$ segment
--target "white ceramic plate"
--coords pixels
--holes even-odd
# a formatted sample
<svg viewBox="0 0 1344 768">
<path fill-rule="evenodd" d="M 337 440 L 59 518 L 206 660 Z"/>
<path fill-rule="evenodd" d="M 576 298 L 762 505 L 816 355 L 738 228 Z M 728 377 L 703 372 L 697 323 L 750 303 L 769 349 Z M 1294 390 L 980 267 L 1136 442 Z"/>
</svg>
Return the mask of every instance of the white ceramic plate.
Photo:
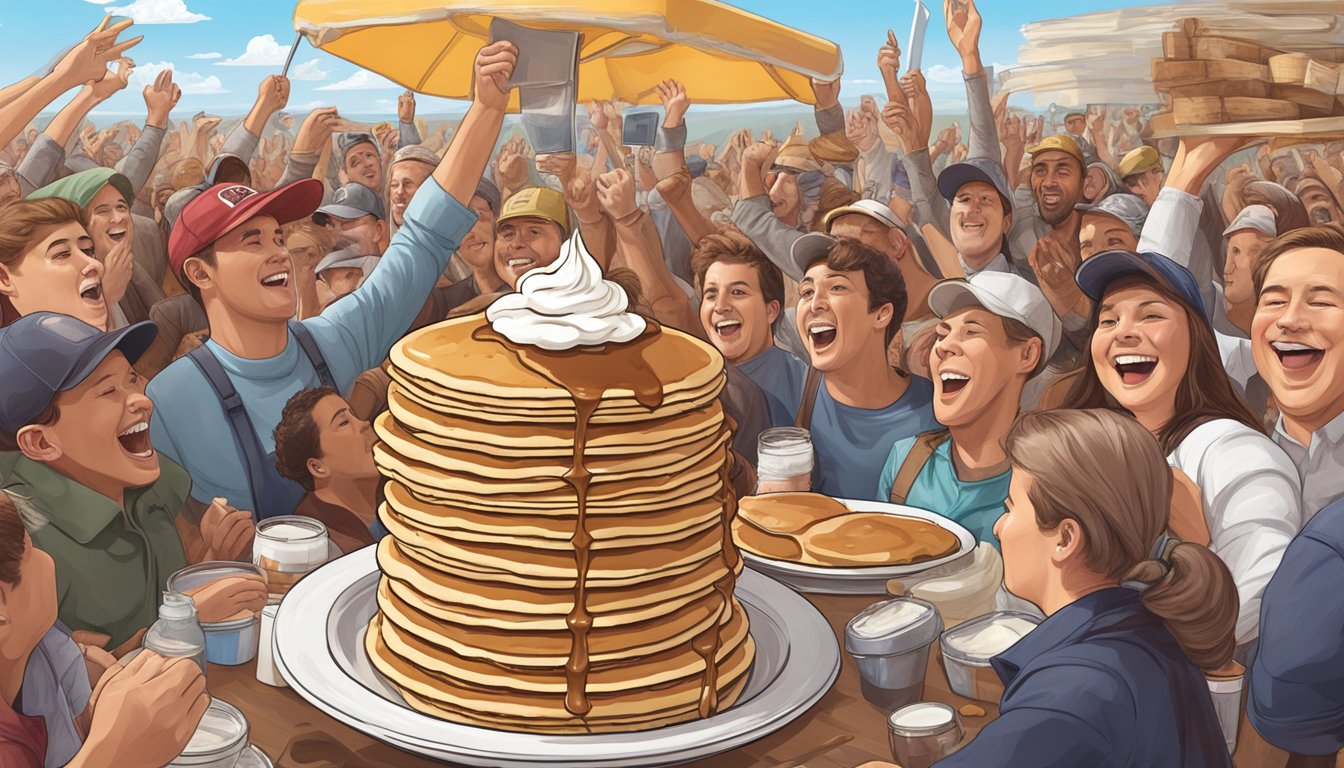
<svg viewBox="0 0 1344 768">
<path fill-rule="evenodd" d="M 739 548 L 743 558 L 750 567 L 801 592 L 823 594 L 885 594 L 887 580 L 919 573 L 956 560 L 970 553 L 976 546 L 976 540 L 968 530 L 956 522 L 933 512 L 906 506 L 866 500 L 836 499 L 854 512 L 871 512 L 917 518 L 931 522 L 955 534 L 960 542 L 956 552 L 945 557 L 917 564 L 840 568 L 815 566 L 768 558 Z"/>
<path fill-rule="evenodd" d="M 404 750 L 435 759 L 473 766 L 533 767 L 592 766 L 663 766 L 706 757 L 747 744 L 779 729 L 814 705 L 832 685 L 840 669 L 840 655 L 834 633 L 822 615 L 802 597 L 772 579 L 746 569 L 737 583 L 736 595 L 748 611 L 756 653 L 746 688 L 735 706 L 711 718 L 642 732 L 593 735 L 528 734 L 485 729 L 440 720 L 415 711 L 372 669 L 364 650 L 364 630 L 376 609 L 377 568 L 373 546 L 331 562 L 298 583 L 282 601 L 274 625 L 275 662 L 295 691 L 324 712 L 355 729 Z"/>
</svg>

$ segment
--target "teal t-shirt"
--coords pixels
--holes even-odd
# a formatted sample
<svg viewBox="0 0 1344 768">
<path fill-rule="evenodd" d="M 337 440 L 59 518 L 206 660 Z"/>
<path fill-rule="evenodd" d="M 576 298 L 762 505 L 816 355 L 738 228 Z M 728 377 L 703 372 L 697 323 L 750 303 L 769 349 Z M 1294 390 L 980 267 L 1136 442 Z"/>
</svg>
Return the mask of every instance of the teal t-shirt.
<svg viewBox="0 0 1344 768">
<path fill-rule="evenodd" d="M 977 539 L 999 547 L 992 528 L 1005 510 L 1004 503 L 1008 495 L 1011 471 L 979 481 L 964 482 L 957 477 L 951 455 L 952 439 L 943 442 L 925 464 L 911 488 L 905 503 L 909 506 L 934 512 L 957 522 L 969 530 Z M 895 478 L 902 464 L 914 445 L 917 437 L 910 437 L 898 441 L 893 445 L 881 474 L 877 491 L 878 499 L 889 500 Z"/>
</svg>

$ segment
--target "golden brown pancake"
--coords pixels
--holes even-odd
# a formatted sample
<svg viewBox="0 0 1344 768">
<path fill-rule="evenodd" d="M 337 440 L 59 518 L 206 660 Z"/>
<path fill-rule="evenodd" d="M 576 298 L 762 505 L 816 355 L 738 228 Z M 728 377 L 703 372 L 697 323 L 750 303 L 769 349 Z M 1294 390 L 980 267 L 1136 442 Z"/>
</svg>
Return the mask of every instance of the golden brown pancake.
<svg viewBox="0 0 1344 768">
<path fill-rule="evenodd" d="M 857 512 L 826 520 L 811 527 L 802 538 L 803 545 L 809 554 L 824 564 L 836 566 L 875 565 L 900 565 L 915 564 L 944 557 L 957 551 L 961 543 L 955 534 L 926 520 L 896 515 Z"/>
<path fill-rule="evenodd" d="M 779 560 L 799 562 L 808 562 L 811 558 L 806 558 L 802 545 L 798 540 L 790 536 L 772 534 L 739 518 L 733 521 L 733 530 L 735 541 L 741 548 L 764 557 Z"/>
<path fill-rule="evenodd" d="M 827 496 L 817 493 L 776 493 L 739 499 L 739 516 L 766 533 L 783 534 L 798 534 L 819 521 L 849 513 L 849 509 L 839 502 Z"/>
</svg>

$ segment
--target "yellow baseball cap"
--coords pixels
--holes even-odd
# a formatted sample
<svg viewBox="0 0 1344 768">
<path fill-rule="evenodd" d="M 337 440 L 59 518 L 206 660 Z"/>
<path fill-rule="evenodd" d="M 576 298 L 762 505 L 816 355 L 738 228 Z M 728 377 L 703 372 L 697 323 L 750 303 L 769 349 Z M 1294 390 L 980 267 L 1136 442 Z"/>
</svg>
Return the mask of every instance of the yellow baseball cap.
<svg viewBox="0 0 1344 768">
<path fill-rule="evenodd" d="M 1121 160 L 1118 167 L 1118 174 L 1122 179 L 1154 168 L 1162 169 L 1163 165 L 1157 150 L 1150 146 L 1145 145 L 1130 151 Z"/>
<path fill-rule="evenodd" d="M 1086 162 L 1078 145 L 1072 137 L 1062 134 L 1057 134 L 1045 138 L 1039 143 L 1027 149 L 1028 154 L 1035 158 L 1038 154 L 1048 151 L 1061 151 L 1077 159 L 1081 166 L 1086 166 Z"/>
<path fill-rule="evenodd" d="M 496 227 L 510 219 L 529 217 L 546 219 L 559 224 L 566 238 L 570 233 L 569 212 L 562 192 L 546 187 L 528 187 L 520 190 L 505 201 L 496 222 Z"/>
</svg>

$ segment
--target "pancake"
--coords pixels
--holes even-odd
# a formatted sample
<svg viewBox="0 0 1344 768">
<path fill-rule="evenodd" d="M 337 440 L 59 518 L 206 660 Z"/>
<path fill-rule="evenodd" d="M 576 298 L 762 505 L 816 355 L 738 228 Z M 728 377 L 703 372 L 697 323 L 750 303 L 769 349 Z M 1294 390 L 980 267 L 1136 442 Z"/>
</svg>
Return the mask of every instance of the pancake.
<svg viewBox="0 0 1344 768">
<path fill-rule="evenodd" d="M 678 479 L 682 481 L 668 486 L 651 488 L 645 483 L 616 483 L 611 486 L 628 493 L 602 498 L 589 495 L 585 511 L 590 515 L 635 515 L 663 510 L 713 499 L 722 489 L 720 473 L 712 458 L 692 473 L 685 473 Z M 522 493 L 495 493 L 483 494 L 449 489 L 415 485 L 403 480 L 399 482 L 414 498 L 430 505 L 465 506 L 479 511 L 502 515 L 535 515 L 558 516 L 571 520 L 576 513 L 576 496 L 572 488 L 552 492 Z M 384 474 L 395 479 L 397 474 L 380 467 Z"/>
<path fill-rule="evenodd" d="M 792 537 L 770 533 L 739 518 L 733 522 L 734 539 L 741 548 L 761 556 L 772 559 L 808 563 L 813 560 L 805 552 L 800 542 Z"/>
<path fill-rule="evenodd" d="M 819 521 L 849 513 L 849 509 L 839 502 L 827 496 L 816 493 L 777 493 L 743 498 L 739 501 L 738 514 L 744 520 L 770 534 L 798 534 Z"/>
<path fill-rule="evenodd" d="M 955 534 L 926 520 L 896 515 L 872 513 L 851 513 L 823 521 L 811 527 L 803 537 L 802 543 L 807 552 L 823 564 L 837 566 L 868 565 L 909 565 L 934 560 L 956 552 L 961 544 Z"/>
</svg>

